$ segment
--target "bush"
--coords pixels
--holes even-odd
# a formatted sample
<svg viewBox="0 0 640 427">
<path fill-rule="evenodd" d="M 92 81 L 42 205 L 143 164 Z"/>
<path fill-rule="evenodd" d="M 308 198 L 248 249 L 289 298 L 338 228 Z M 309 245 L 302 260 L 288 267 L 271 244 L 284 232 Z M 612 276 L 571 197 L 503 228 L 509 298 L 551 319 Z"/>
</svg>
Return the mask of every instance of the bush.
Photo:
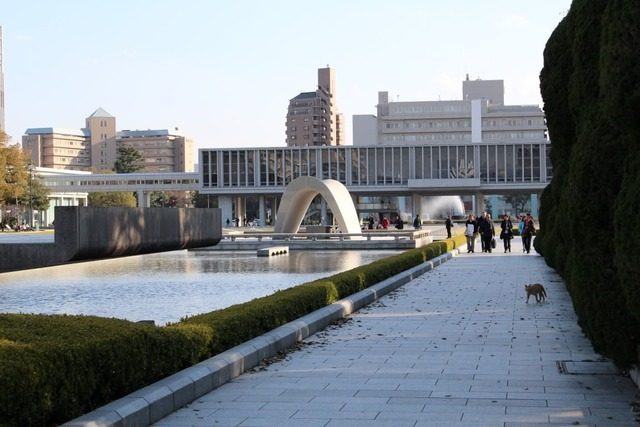
<svg viewBox="0 0 640 427">
<path fill-rule="evenodd" d="M 149 383 L 163 378 L 200 360 L 205 353 L 211 338 L 206 329 L 197 326 L 164 328 L 136 324 L 128 321 L 87 316 L 59 316 L 8 314 L 0 314 L 0 416 L 0 425 L 48 425 L 62 422 L 107 403 Z"/>
<path fill-rule="evenodd" d="M 640 108 L 640 58 L 637 54 L 640 44 L 633 36 L 640 26 L 640 2 L 633 0 L 611 2 L 596 0 L 574 0 L 567 15 L 554 31 L 545 48 L 543 69 L 541 73 L 541 90 L 552 147 L 551 154 L 554 170 L 553 180 L 543 192 L 540 208 L 541 233 L 537 236 L 534 246 L 565 279 L 581 326 L 597 350 L 610 357 L 623 369 L 638 363 L 637 349 L 640 342 L 640 291 L 637 257 L 640 247 L 636 234 L 640 227 L 628 218 L 640 207 L 638 169 L 640 162 L 637 154 L 640 128 L 636 113 Z"/>
</svg>

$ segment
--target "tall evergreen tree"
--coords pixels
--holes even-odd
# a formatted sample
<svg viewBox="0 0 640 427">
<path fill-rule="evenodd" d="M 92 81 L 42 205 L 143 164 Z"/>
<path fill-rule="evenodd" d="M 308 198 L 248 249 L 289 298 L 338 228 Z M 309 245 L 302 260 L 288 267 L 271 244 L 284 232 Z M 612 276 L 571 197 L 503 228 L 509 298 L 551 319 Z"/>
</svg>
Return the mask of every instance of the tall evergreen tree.
<svg viewBox="0 0 640 427">
<path fill-rule="evenodd" d="M 131 173 L 136 172 L 144 168 L 142 155 L 136 148 L 124 145 L 118 146 L 117 155 L 117 159 L 114 165 L 113 171 L 117 173 Z"/>
</svg>

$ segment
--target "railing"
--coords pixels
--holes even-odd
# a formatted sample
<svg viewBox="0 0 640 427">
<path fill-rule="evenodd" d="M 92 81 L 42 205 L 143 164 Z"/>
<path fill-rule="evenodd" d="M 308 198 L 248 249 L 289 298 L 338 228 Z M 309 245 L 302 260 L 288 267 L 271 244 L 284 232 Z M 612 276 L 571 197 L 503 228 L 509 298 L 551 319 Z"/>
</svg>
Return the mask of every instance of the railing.
<svg viewBox="0 0 640 427">
<path fill-rule="evenodd" d="M 417 231 L 368 231 L 360 233 L 253 233 L 249 232 L 239 233 L 232 233 L 223 235 L 223 241 L 228 241 L 235 242 L 239 240 L 250 239 L 261 242 L 266 240 L 273 241 L 312 240 L 335 240 L 339 241 L 352 240 L 393 240 L 397 241 L 402 240 L 417 240 L 431 237 L 431 230 L 419 230 Z"/>
</svg>

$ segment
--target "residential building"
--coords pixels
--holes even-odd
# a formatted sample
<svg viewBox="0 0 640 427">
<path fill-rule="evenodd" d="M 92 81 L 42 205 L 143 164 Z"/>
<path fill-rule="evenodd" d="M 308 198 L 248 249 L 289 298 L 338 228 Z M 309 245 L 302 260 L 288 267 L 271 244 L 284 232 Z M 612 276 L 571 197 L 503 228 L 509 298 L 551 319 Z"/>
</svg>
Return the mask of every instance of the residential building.
<svg viewBox="0 0 640 427">
<path fill-rule="evenodd" d="M 312 92 L 302 92 L 290 100 L 286 120 L 286 142 L 288 146 L 315 146 L 344 145 L 345 138 L 344 127 L 344 120 L 342 114 L 338 113 L 335 98 L 336 93 L 335 70 L 328 67 L 318 69 L 318 85 L 316 90 Z"/>
<path fill-rule="evenodd" d="M 24 150 L 29 151 L 32 164 L 37 167 L 83 171 L 88 171 L 92 168 L 90 139 L 86 129 L 78 129 L 72 130 L 47 127 L 49 128 L 31 128 L 27 129 L 22 137 L 22 146 Z"/>
<path fill-rule="evenodd" d="M 136 148 L 142 155 L 144 161 L 142 170 L 149 172 L 193 172 L 194 158 L 194 146 L 192 140 L 184 136 L 166 129 L 158 130 L 145 130 L 147 131 L 136 130 L 132 131 L 126 130 L 117 133 L 117 138 L 118 146 L 127 146 Z"/>
<path fill-rule="evenodd" d="M 354 145 L 387 145 L 410 144 L 427 145 L 437 143 L 499 141 L 534 141 L 547 139 L 547 130 L 543 111 L 536 105 L 504 105 L 504 82 L 500 80 L 469 80 L 468 75 L 463 84 L 463 100 L 433 101 L 391 102 L 386 91 L 378 93 L 377 116 L 367 115 L 354 115 L 353 120 L 354 133 L 353 138 Z"/>
<path fill-rule="evenodd" d="M 116 130 L 116 118 L 103 109 L 98 107 L 85 121 L 86 128 L 75 130 L 67 130 L 49 127 L 45 128 L 28 128 L 22 138 L 23 149 L 29 151 L 32 163 L 38 167 L 84 171 L 97 170 L 111 170 L 117 158 L 117 151 L 120 146 L 129 146 L 137 148 L 143 157 L 142 170 L 148 172 L 192 172 L 194 168 L 194 145 L 192 140 L 175 130 L 162 129 L 156 130 Z"/>
</svg>

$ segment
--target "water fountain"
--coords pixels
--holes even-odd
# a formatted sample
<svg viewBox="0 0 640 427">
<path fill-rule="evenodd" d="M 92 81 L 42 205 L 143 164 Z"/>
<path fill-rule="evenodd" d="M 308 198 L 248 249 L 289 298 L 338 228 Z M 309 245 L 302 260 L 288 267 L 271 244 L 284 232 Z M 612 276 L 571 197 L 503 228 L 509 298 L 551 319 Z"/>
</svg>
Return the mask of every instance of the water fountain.
<svg viewBox="0 0 640 427">
<path fill-rule="evenodd" d="M 424 220 L 433 219 L 439 219 L 444 218 L 448 215 L 457 216 L 463 216 L 465 213 L 464 205 L 460 196 L 433 196 L 431 197 L 424 197 L 422 203 L 421 209 L 422 215 Z"/>
</svg>

